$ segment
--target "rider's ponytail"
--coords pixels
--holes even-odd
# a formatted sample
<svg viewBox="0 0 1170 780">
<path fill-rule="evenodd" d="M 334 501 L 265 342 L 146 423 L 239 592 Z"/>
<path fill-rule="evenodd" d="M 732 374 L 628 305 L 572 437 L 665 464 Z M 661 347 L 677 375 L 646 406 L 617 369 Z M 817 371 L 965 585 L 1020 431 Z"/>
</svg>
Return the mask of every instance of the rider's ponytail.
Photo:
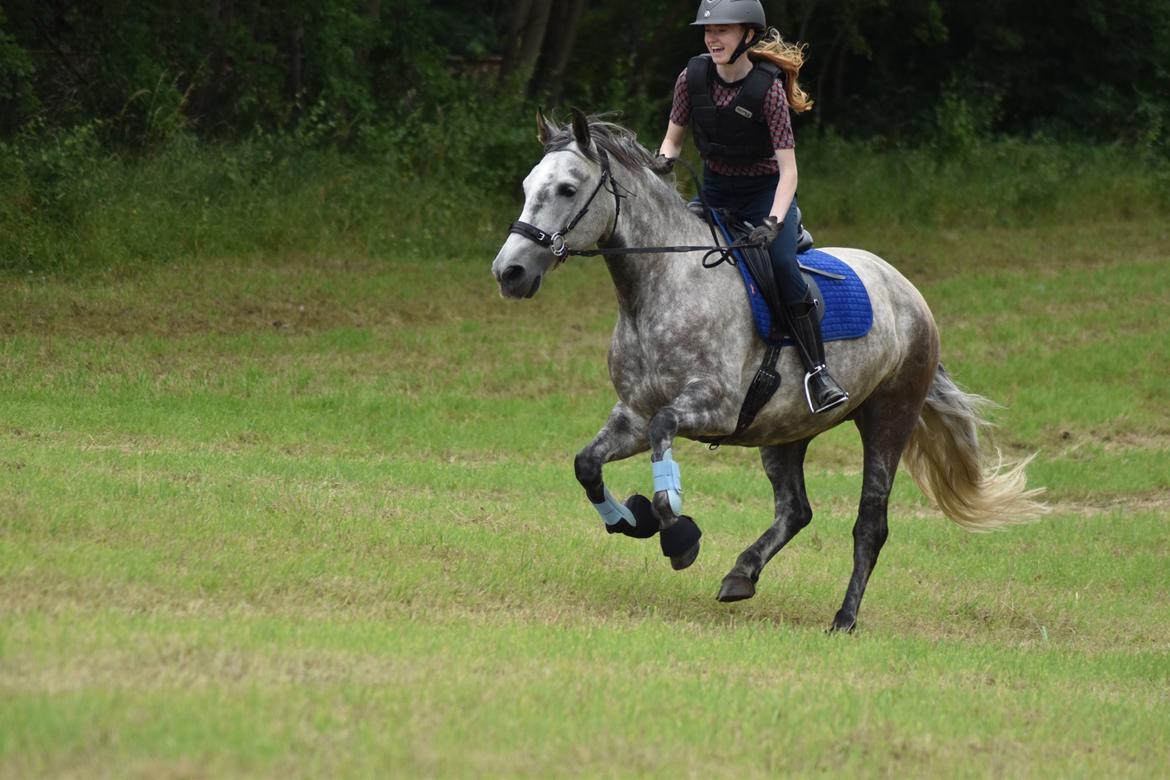
<svg viewBox="0 0 1170 780">
<path fill-rule="evenodd" d="M 758 43 L 749 49 L 748 56 L 753 59 L 765 59 L 775 64 L 785 72 L 785 87 L 789 107 L 796 112 L 803 112 L 812 108 L 814 102 L 798 83 L 798 73 L 804 62 L 804 53 L 805 45 L 789 43 L 783 40 L 778 30 L 770 28 L 763 35 Z"/>
</svg>

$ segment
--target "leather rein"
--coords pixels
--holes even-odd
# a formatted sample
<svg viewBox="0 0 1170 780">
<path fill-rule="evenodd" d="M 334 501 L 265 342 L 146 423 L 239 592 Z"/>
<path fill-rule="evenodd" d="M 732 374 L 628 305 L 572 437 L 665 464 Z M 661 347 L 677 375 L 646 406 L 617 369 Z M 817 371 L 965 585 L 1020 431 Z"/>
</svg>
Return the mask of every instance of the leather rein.
<svg viewBox="0 0 1170 780">
<path fill-rule="evenodd" d="M 621 211 L 621 201 L 624 196 L 618 191 L 623 189 L 613 175 L 607 153 L 598 147 L 600 165 L 602 174 L 592 193 L 573 218 L 560 230 L 550 233 L 529 223 L 518 220 L 512 223 L 508 232 L 519 234 L 548 249 L 557 259 L 558 265 L 571 256 L 623 255 L 668 253 L 705 252 L 702 261 L 703 267 L 712 268 L 724 262 L 734 265 L 736 261 L 731 254 L 731 250 L 761 247 L 758 242 L 739 242 L 721 247 L 711 219 L 705 219 L 715 245 L 693 246 L 621 247 L 587 250 L 570 248 L 566 242 L 566 237 L 586 214 L 597 196 L 603 188 L 612 193 L 615 205 L 615 213 L 611 237 L 616 230 Z M 706 213 L 711 210 L 703 197 L 696 172 L 689 164 L 679 159 L 695 181 L 700 200 Z M 716 254 L 720 256 L 713 262 L 709 262 L 708 257 Z"/>
</svg>

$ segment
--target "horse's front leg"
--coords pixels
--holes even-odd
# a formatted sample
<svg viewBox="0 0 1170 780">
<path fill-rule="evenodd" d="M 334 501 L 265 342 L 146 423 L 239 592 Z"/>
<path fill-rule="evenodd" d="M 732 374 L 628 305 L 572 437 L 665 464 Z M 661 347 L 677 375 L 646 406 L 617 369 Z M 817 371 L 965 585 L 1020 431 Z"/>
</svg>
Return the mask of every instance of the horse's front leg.
<svg viewBox="0 0 1170 780">
<path fill-rule="evenodd" d="M 614 406 L 606 423 L 590 443 L 577 454 L 574 465 L 576 477 L 584 489 L 588 498 L 604 522 L 608 533 L 621 533 L 639 538 L 648 538 L 659 531 L 659 520 L 654 516 L 648 500 L 640 495 L 631 496 L 624 504 L 618 502 L 604 484 L 602 471 L 605 463 L 630 457 L 647 450 L 647 421 L 630 410 L 620 401 Z"/>
<path fill-rule="evenodd" d="M 701 532 L 692 518 L 682 513 L 682 490 L 680 468 L 673 458 L 673 440 L 678 435 L 719 435 L 731 433 L 734 429 L 737 412 L 735 401 L 708 383 L 693 382 L 669 404 L 658 411 L 650 421 L 649 430 L 655 491 L 653 506 L 661 527 L 660 541 L 663 553 L 671 559 L 672 567 L 677 570 L 685 569 L 693 563 L 699 552 Z"/>
</svg>

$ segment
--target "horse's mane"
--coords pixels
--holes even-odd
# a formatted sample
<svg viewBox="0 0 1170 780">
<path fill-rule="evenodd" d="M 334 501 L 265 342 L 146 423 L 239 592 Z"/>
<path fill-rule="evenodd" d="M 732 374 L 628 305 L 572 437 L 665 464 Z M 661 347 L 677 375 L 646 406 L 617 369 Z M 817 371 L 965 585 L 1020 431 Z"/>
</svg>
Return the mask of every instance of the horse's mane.
<svg viewBox="0 0 1170 780">
<path fill-rule="evenodd" d="M 595 149 L 599 148 L 628 168 L 636 169 L 645 167 L 654 161 L 654 155 L 639 143 L 634 133 L 627 128 L 606 120 L 603 115 L 590 115 L 588 119 L 593 143 L 588 149 L 579 150 L 585 157 L 594 162 L 598 161 Z M 545 144 L 545 153 L 565 150 L 576 141 L 571 124 L 563 126 L 552 125 L 555 131 Z"/>
</svg>

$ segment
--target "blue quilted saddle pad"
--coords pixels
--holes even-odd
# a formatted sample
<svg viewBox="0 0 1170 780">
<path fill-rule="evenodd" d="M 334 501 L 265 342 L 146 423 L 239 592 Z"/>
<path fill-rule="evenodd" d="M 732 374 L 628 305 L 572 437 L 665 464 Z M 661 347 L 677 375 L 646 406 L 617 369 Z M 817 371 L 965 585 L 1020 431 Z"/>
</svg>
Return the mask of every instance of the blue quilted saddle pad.
<svg viewBox="0 0 1170 780">
<path fill-rule="evenodd" d="M 813 249 L 800 254 L 797 258 L 807 280 L 815 283 L 824 305 L 824 316 L 820 322 L 824 341 L 855 339 L 867 335 L 873 323 L 873 311 L 868 293 L 863 283 L 851 266 L 824 251 Z M 773 332 L 772 314 L 762 292 L 752 276 L 740 250 L 733 250 L 737 267 L 743 279 L 757 332 L 766 343 L 780 343 L 782 334 Z M 729 243 L 736 241 L 721 219 L 716 216 L 716 223 Z M 822 275 L 818 271 L 836 276 L 840 279 Z"/>
</svg>

